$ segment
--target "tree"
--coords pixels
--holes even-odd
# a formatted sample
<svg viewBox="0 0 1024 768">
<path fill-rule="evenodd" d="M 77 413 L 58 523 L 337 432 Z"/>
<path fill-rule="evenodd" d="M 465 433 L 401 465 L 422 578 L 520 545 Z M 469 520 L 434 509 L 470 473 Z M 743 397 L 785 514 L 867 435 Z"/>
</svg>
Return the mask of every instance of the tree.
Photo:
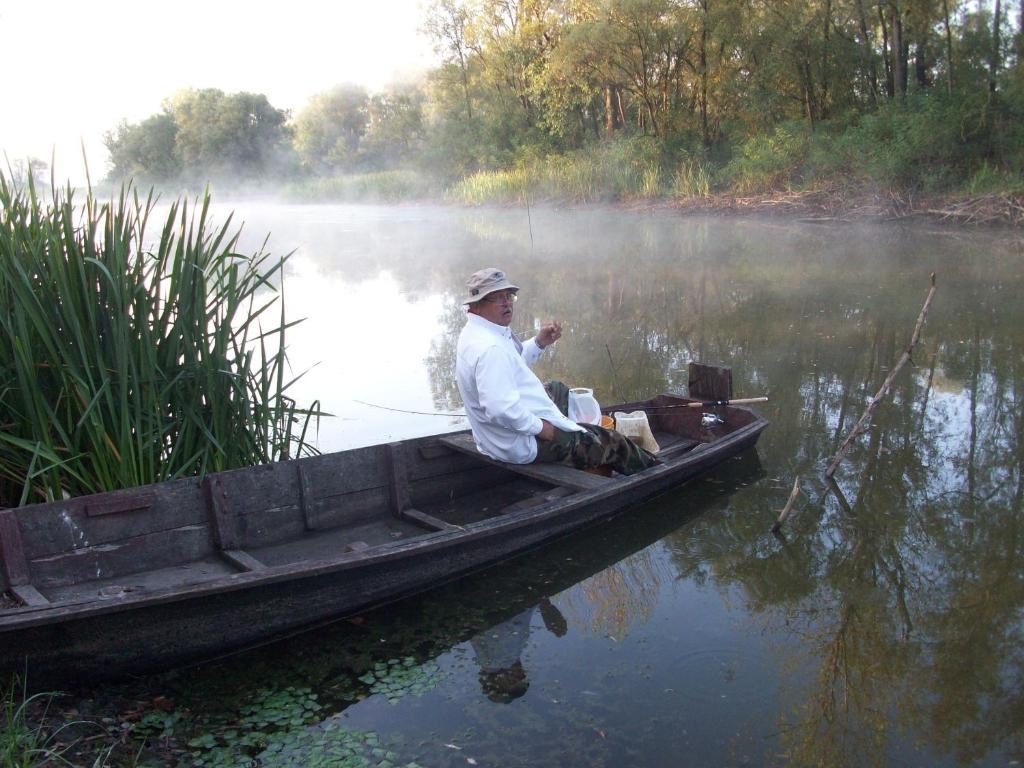
<svg viewBox="0 0 1024 768">
<path fill-rule="evenodd" d="M 45 175 L 49 167 L 48 163 L 36 157 L 30 156 L 25 160 L 17 159 L 9 162 L 10 179 L 17 185 L 22 186 L 28 184 L 30 180 L 37 186 L 45 186 Z"/>
<path fill-rule="evenodd" d="M 181 171 L 181 162 L 175 150 L 177 127 L 172 115 L 166 111 L 150 117 L 137 124 L 132 124 L 122 121 L 115 130 L 105 134 L 104 143 L 110 154 L 108 177 L 113 180 L 123 180 L 133 178 L 155 181 L 169 181 L 178 177 Z"/>
<path fill-rule="evenodd" d="M 286 124 L 288 114 L 271 106 L 265 95 L 244 92 L 225 94 L 218 89 L 190 89 L 176 94 L 165 106 L 172 116 L 176 127 L 175 150 L 185 173 L 191 176 L 228 176 L 234 178 L 250 179 L 287 172 L 290 166 L 291 136 Z"/>
<path fill-rule="evenodd" d="M 426 95 L 419 86 L 395 86 L 385 92 L 372 96 L 368 103 L 366 132 L 360 144 L 361 161 L 370 167 L 385 168 L 414 161 L 416 153 L 420 150 L 425 133 L 424 106 Z"/>
<path fill-rule="evenodd" d="M 330 91 L 313 96 L 308 104 L 295 119 L 295 148 L 305 169 L 318 173 L 353 170 L 356 165 L 360 143 L 368 128 L 369 118 L 369 98 L 365 89 L 358 85 L 347 84 L 336 87 Z"/>
<path fill-rule="evenodd" d="M 469 20 L 469 13 L 465 5 L 459 0 L 436 0 L 429 10 L 425 30 L 435 40 L 435 51 L 445 57 L 446 62 L 457 66 L 462 89 L 467 121 L 473 119 L 473 110 L 469 84 L 469 66 L 470 46 L 467 34 L 467 28 Z"/>
</svg>

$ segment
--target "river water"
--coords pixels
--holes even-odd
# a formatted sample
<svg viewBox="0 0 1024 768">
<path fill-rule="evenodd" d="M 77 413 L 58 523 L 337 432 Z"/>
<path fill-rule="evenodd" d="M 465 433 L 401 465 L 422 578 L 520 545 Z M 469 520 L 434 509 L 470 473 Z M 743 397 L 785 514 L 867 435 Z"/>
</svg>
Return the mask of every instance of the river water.
<svg viewBox="0 0 1024 768">
<path fill-rule="evenodd" d="M 453 374 L 463 280 L 480 266 L 502 266 L 522 288 L 513 327 L 525 336 L 548 318 L 564 321 L 565 336 L 537 367 L 539 376 L 591 387 L 608 404 L 685 388 L 690 360 L 732 366 L 735 396 L 770 396 L 758 410 L 772 422 L 754 451 L 605 525 L 399 605 L 289 639 L 266 649 L 148 681 L 175 703 L 173 714 L 150 710 L 138 732 L 189 738 L 187 764 L 448 766 L 1019 765 L 1024 758 L 1024 445 L 1024 254 L 1019 241 L 989 233 L 679 216 L 670 212 L 445 209 L 426 207 L 297 206 L 245 203 L 231 207 L 245 224 L 243 247 L 294 252 L 284 280 L 288 315 L 307 319 L 289 331 L 289 355 L 299 379 L 291 394 L 335 415 L 321 422 L 316 443 L 326 451 L 463 428 Z M 822 480 L 828 462 L 908 343 L 934 270 L 939 285 L 918 349 L 837 474 L 838 494 Z M 802 493 L 780 538 L 769 531 L 797 476 Z"/>
</svg>

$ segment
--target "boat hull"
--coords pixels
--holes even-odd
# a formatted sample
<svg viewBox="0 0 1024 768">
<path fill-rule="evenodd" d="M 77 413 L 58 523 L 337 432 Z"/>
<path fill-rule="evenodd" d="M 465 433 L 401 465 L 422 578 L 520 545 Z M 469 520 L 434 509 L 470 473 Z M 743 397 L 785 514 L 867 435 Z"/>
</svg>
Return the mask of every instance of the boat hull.
<svg viewBox="0 0 1024 768">
<path fill-rule="evenodd" d="M 704 472 L 715 465 L 754 446 L 766 422 L 754 417 L 727 435 L 635 476 L 618 478 L 604 486 L 555 497 L 542 497 L 540 503 L 463 525 L 455 524 L 406 539 L 357 549 L 339 555 L 266 566 L 192 584 L 114 595 L 98 600 L 78 599 L 0 613 L 0 669 L 6 672 L 26 671 L 33 685 L 66 684 L 69 674 L 78 679 L 97 679 L 169 668 L 252 646 L 328 621 L 340 619 L 411 595 L 501 561 L 601 521 Z M 454 484 L 484 472 L 484 468 L 420 479 L 420 484 L 441 484 L 447 476 Z M 407 443 L 408 452 L 438 452 L 429 438 Z M 392 487 L 389 497 L 392 508 L 402 495 Z M 476 492 L 487 497 L 486 488 Z"/>
</svg>

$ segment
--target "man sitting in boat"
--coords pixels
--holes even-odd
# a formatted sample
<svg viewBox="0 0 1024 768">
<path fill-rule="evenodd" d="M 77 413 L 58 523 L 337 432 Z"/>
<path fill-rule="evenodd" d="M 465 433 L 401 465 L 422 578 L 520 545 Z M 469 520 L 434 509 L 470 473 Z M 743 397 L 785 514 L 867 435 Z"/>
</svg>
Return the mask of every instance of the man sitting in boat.
<svg viewBox="0 0 1024 768">
<path fill-rule="evenodd" d="M 485 268 L 474 273 L 467 282 L 467 322 L 459 336 L 456 371 L 458 386 L 478 449 L 491 458 L 512 463 L 552 462 L 563 463 L 580 469 L 609 468 L 627 476 L 658 463 L 656 458 L 619 433 L 593 424 L 577 424 L 558 408 L 548 393 L 554 389 L 566 390 L 563 384 L 553 382 L 547 390 L 530 368 L 547 348 L 561 337 L 561 326 L 556 322 L 545 324 L 535 336 L 522 344 L 509 328 L 519 287 L 511 283 L 503 271 L 496 268 Z"/>
</svg>

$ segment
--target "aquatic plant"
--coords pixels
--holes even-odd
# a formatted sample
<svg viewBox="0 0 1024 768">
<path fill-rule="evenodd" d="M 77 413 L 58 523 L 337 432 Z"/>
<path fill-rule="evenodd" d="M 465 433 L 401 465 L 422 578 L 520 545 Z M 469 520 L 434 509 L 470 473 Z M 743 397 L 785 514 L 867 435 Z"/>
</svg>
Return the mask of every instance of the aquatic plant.
<svg viewBox="0 0 1024 768">
<path fill-rule="evenodd" d="M 358 678 L 362 682 L 370 686 L 370 693 L 384 695 L 390 703 L 395 704 L 407 695 L 421 696 L 435 687 L 443 678 L 443 674 L 437 664 L 433 662 L 419 664 L 411 656 L 401 659 L 390 659 L 386 662 L 377 662 L 372 669 Z"/>
<path fill-rule="evenodd" d="M 99 203 L 90 188 L 79 206 L 71 189 L 52 188 L 49 202 L 42 199 L 31 180 L 21 187 L 0 173 L 0 324 L 7 342 L 0 346 L 0 506 L 13 506 L 245 466 L 313 452 L 305 437 L 315 410 L 301 409 L 287 395 L 285 332 L 293 323 L 285 319 L 280 279 L 287 256 L 273 259 L 264 247 L 252 256 L 237 253 L 239 231 L 232 231 L 230 215 L 219 227 L 211 223 L 209 193 L 190 210 L 188 199 L 172 201 L 155 240 L 149 237 L 149 223 L 157 202 L 152 193 L 143 199 L 130 184 L 108 203 Z"/>
</svg>

